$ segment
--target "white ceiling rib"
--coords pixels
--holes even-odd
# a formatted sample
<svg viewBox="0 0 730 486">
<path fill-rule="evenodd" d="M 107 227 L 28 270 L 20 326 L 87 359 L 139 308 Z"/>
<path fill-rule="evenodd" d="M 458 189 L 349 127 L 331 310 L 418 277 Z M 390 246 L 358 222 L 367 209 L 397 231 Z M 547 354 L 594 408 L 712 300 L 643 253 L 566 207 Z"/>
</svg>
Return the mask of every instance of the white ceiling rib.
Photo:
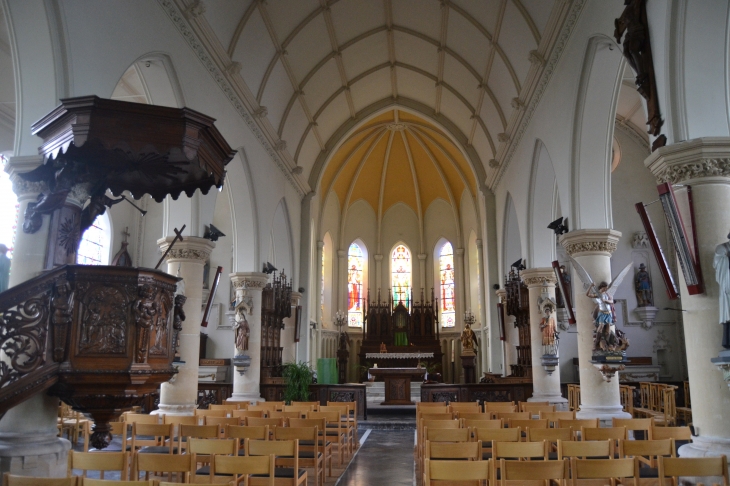
<svg viewBox="0 0 730 486">
<path fill-rule="evenodd" d="M 504 152 L 502 144 L 509 144 L 516 113 L 526 105 L 532 92 L 531 81 L 537 68 L 526 60 L 537 50 L 543 58 L 549 54 L 556 32 L 561 26 L 556 12 L 564 11 L 566 0 L 498 0 L 483 3 L 460 0 L 255 0 L 232 15 L 201 15 L 190 23 L 198 33 L 208 31 L 218 34 L 219 50 L 228 55 L 230 65 L 242 68 L 238 84 L 248 85 L 258 123 L 270 127 L 269 135 L 288 161 L 300 167 L 295 174 L 308 181 L 315 160 L 311 160 L 313 146 L 325 151 L 337 142 L 327 138 L 350 120 L 356 123 L 377 104 L 387 99 L 410 104 L 412 100 L 430 107 L 431 115 L 447 117 L 462 133 L 469 150 L 475 150 L 487 173 L 487 184 L 498 172 L 486 163 Z M 179 4 L 190 6 L 196 0 L 174 0 Z M 217 2 L 206 2 L 207 10 L 218 8 Z M 389 87 L 386 80 L 385 68 L 389 70 Z"/>
</svg>

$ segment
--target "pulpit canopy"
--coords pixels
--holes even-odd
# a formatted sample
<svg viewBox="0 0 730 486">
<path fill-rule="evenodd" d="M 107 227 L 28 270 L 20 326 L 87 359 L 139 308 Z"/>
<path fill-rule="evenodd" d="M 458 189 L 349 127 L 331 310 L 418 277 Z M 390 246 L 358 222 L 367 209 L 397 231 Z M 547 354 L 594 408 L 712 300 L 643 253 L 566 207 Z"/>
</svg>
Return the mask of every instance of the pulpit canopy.
<svg viewBox="0 0 730 486">
<path fill-rule="evenodd" d="M 70 171 L 78 184 L 88 182 L 90 193 L 108 189 L 116 196 L 128 190 L 137 200 L 147 193 L 159 203 L 169 194 L 176 200 L 183 191 L 190 197 L 199 188 L 205 195 L 213 186 L 221 188 L 225 174 L 225 165 L 232 159 L 235 153 L 214 125 L 214 119 L 188 108 L 174 108 L 103 99 L 95 96 L 62 99 L 58 107 L 32 125 L 32 133 L 42 138 L 43 142 L 38 151 L 44 158 L 44 164 L 23 176 L 26 180 L 49 182 L 59 178 L 61 171 Z"/>
</svg>

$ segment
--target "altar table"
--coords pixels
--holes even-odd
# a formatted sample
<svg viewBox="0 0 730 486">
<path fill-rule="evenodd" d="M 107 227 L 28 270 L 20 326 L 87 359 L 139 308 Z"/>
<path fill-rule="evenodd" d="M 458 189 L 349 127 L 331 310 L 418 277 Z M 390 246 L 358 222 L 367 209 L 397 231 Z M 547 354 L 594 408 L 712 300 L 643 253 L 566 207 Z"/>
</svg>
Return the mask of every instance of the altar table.
<svg viewBox="0 0 730 486">
<path fill-rule="evenodd" d="M 379 377 L 383 377 L 385 390 L 385 401 L 380 405 L 413 405 L 411 398 L 410 384 L 413 378 L 422 380 L 426 372 L 426 368 L 370 368 L 369 373 L 374 376 Z"/>
</svg>

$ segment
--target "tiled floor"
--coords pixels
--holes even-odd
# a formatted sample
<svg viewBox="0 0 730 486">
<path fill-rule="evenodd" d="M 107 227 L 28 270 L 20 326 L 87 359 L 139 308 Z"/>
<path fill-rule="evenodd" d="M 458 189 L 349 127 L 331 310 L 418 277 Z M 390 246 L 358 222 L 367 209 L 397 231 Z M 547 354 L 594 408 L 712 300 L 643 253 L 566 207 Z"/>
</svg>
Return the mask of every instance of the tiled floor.
<svg viewBox="0 0 730 486">
<path fill-rule="evenodd" d="M 364 444 L 360 449 L 350 465 L 338 482 L 336 486 L 401 485 L 412 485 L 414 480 L 414 460 L 413 456 L 414 430 L 371 430 Z"/>
</svg>

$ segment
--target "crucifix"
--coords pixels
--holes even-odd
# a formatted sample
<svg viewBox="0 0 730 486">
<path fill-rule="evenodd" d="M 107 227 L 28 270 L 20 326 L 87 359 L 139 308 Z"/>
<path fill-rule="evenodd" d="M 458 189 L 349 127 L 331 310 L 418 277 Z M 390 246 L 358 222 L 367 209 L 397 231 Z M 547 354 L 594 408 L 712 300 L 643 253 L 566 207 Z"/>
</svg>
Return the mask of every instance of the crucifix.
<svg viewBox="0 0 730 486">
<path fill-rule="evenodd" d="M 154 269 L 158 269 L 160 265 L 178 240 L 183 241 L 182 233 L 187 225 L 184 224 L 180 230 L 174 228 L 175 237 L 170 244 L 167 249 L 158 262 Z"/>
</svg>

